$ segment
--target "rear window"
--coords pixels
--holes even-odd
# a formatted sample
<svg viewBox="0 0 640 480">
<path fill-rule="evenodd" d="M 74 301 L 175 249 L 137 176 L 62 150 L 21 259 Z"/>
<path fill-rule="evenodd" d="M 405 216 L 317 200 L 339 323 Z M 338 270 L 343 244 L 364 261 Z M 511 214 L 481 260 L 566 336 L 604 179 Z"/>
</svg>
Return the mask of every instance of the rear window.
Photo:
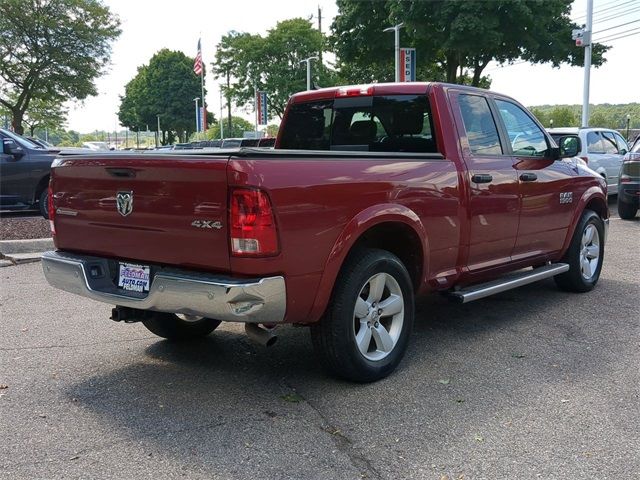
<svg viewBox="0 0 640 480">
<path fill-rule="evenodd" d="M 428 99 L 423 95 L 393 95 L 387 96 L 341 98 L 333 100 L 295 104 L 290 107 L 280 142 L 280 148 L 287 149 L 349 151 L 410 152 L 423 153 L 436 153 L 437 151 Z"/>
</svg>

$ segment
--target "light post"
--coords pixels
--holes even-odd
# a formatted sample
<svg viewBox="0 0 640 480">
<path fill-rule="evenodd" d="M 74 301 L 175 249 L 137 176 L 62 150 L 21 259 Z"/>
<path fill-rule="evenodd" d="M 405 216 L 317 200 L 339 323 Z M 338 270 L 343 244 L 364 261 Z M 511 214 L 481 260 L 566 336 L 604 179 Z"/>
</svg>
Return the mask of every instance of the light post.
<svg viewBox="0 0 640 480">
<path fill-rule="evenodd" d="M 317 60 L 318 58 L 317 56 L 313 56 L 305 59 L 300 62 L 301 63 L 306 63 L 306 69 L 307 87 L 307 91 L 311 90 L 311 60 Z"/>
<path fill-rule="evenodd" d="M 157 131 L 156 144 L 156 148 L 158 148 L 160 141 L 160 114 L 157 114 Z"/>
<path fill-rule="evenodd" d="M 629 138 L 630 120 L 630 114 L 627 114 L 626 119 L 626 131 L 627 129 L 626 136 L 627 142 L 629 142 Z"/>
<path fill-rule="evenodd" d="M 196 127 L 195 131 L 197 134 L 200 130 L 199 111 L 199 103 L 200 97 L 197 97 L 192 100 L 195 102 L 195 117 Z"/>
<path fill-rule="evenodd" d="M 402 22 L 394 26 L 384 29 L 383 32 L 387 32 L 394 31 L 395 35 L 395 82 L 400 82 L 400 30 L 404 25 Z"/>
<path fill-rule="evenodd" d="M 554 120 L 552 119 L 550 119 L 550 128 L 553 128 Z"/>
</svg>

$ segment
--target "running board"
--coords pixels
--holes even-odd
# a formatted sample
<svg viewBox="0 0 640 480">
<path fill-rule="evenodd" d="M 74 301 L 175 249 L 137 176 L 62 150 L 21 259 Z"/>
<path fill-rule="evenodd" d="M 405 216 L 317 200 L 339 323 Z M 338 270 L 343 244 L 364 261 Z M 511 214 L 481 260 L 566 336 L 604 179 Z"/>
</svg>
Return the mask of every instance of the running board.
<svg viewBox="0 0 640 480">
<path fill-rule="evenodd" d="M 490 282 L 469 286 L 456 291 L 451 292 L 451 296 L 460 303 L 466 303 L 486 297 L 544 279 L 569 271 L 569 265 L 565 263 L 555 263 L 522 272 L 514 273 Z"/>
</svg>

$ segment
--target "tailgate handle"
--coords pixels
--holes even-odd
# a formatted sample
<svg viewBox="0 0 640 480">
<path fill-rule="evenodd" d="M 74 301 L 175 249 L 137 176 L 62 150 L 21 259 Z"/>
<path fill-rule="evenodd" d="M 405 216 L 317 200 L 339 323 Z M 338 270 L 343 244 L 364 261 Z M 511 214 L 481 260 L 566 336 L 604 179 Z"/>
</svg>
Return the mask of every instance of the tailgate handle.
<svg viewBox="0 0 640 480">
<path fill-rule="evenodd" d="M 119 178 L 133 178 L 137 175 L 136 174 L 135 170 L 127 168 L 106 168 L 107 172 L 112 176 Z"/>
</svg>

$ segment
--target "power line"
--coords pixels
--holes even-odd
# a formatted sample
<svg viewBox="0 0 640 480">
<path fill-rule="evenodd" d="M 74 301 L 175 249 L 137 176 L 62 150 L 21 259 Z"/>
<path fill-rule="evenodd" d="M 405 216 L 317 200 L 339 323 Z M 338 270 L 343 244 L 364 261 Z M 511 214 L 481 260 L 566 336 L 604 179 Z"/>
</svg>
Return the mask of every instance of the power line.
<svg viewBox="0 0 640 480">
<path fill-rule="evenodd" d="M 612 20 L 622 17 L 624 17 L 632 13 L 634 13 L 640 11 L 640 5 L 639 5 L 626 10 L 604 18 L 599 18 L 593 23 L 601 23 Z"/>
<path fill-rule="evenodd" d="M 640 31 L 640 27 L 637 27 L 623 31 L 603 36 L 599 39 L 593 41 L 601 42 L 610 38 L 610 37 L 614 37 L 618 35 L 629 33 L 637 31 Z"/>
<path fill-rule="evenodd" d="M 601 30 L 593 32 L 593 35 L 610 30 L 619 28 L 623 26 L 629 25 L 635 23 L 640 22 L 640 19 L 637 19 L 632 21 L 621 24 L 611 27 Z"/>
<path fill-rule="evenodd" d="M 605 13 L 603 12 L 611 13 L 612 10 L 616 10 L 630 3 L 634 3 L 638 0 L 629 0 L 620 4 L 616 5 L 606 8 L 601 8 L 603 7 L 610 4 L 611 3 L 615 3 L 615 1 L 620 1 L 618 0 L 614 0 L 614 2 L 610 2 L 606 4 L 600 6 L 600 8 L 594 12 L 594 16 L 598 14 Z M 586 13 L 579 16 L 575 17 L 574 16 L 574 21 L 578 21 L 577 20 L 582 18 L 586 18 Z"/>
<path fill-rule="evenodd" d="M 602 43 L 610 43 L 610 42 L 625 38 L 633 36 L 640 35 L 640 31 L 637 31 L 637 32 L 624 35 L 609 39 Z"/>
</svg>

